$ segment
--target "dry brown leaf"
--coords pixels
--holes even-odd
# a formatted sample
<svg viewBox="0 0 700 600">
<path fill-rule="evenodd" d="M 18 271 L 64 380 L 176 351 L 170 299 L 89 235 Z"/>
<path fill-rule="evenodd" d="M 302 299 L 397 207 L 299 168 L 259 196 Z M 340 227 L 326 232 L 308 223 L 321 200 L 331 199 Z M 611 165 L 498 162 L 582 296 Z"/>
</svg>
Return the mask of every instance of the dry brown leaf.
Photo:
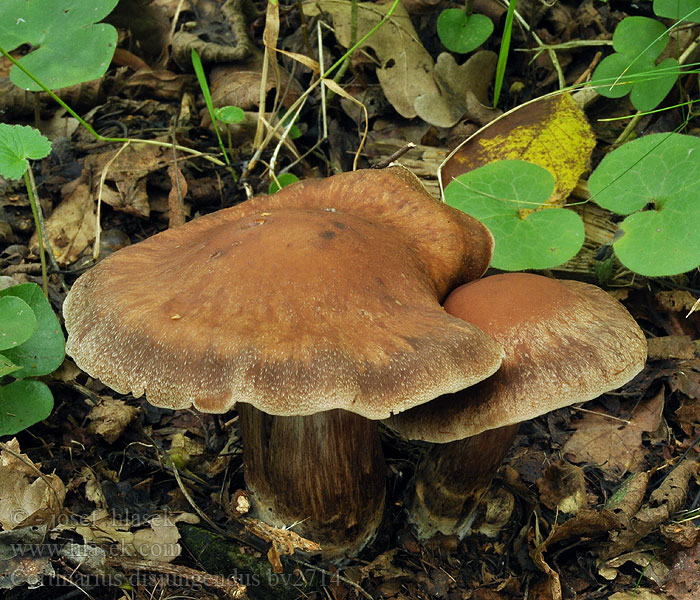
<svg viewBox="0 0 700 600">
<path fill-rule="evenodd" d="M 666 600 L 667 596 L 653 592 L 649 589 L 636 586 L 633 589 L 621 592 L 617 592 L 608 597 L 608 600 Z"/>
<path fill-rule="evenodd" d="M 95 204 L 87 185 L 79 183 L 61 202 L 46 221 L 46 229 L 50 243 L 56 259 L 60 265 L 66 265 L 76 261 L 82 253 L 95 238 Z M 36 232 L 32 237 L 30 244 L 32 248 L 37 247 Z"/>
<path fill-rule="evenodd" d="M 51 557 L 47 556 L 43 557 L 39 556 L 21 556 L 17 555 L 6 559 L 0 558 L 0 589 L 12 589 L 26 584 L 31 589 L 36 588 L 41 586 L 43 577 L 47 576 L 51 577 L 55 576 L 55 572 L 51 563 Z"/>
<path fill-rule="evenodd" d="M 679 552 L 676 556 L 672 566 L 667 575 L 663 588 L 670 598 L 674 600 L 700 600 L 700 543 L 689 549 Z"/>
<path fill-rule="evenodd" d="M 154 562 L 167 563 L 171 562 L 181 554 L 182 549 L 179 542 L 181 535 L 175 523 L 182 522 L 193 524 L 199 523 L 199 519 L 196 515 L 189 513 L 180 513 L 175 515 L 167 514 L 157 515 L 149 520 L 149 528 L 140 529 L 134 532 L 131 544 L 137 555 Z"/>
<path fill-rule="evenodd" d="M 2 502 L 0 502 L 0 524 L 4 530 L 11 530 L 21 527 L 46 524 L 51 526 L 62 510 L 66 494 L 65 486 L 59 477 L 53 474 L 47 475 L 40 471 L 41 463 L 34 463 L 27 455 L 21 454 L 18 440 L 14 438 L 2 446 L 0 453 L 0 490 L 2 490 Z"/>
<path fill-rule="evenodd" d="M 180 100 L 186 86 L 191 84 L 193 79 L 191 75 L 179 74 L 163 69 L 155 69 L 147 67 L 138 70 L 132 76 L 128 78 L 124 84 L 124 88 L 145 88 L 149 97 L 153 97 L 163 100 Z"/>
<path fill-rule="evenodd" d="M 598 570 L 600 575 L 608 580 L 612 580 L 616 579 L 619 573 L 619 567 L 629 562 L 639 566 L 644 577 L 658 586 L 662 584 L 669 569 L 651 552 L 636 551 L 624 554 L 618 557 L 609 560 L 599 565 Z"/>
<path fill-rule="evenodd" d="M 687 360 L 695 358 L 695 346 L 689 335 L 674 335 L 670 336 L 657 337 L 648 339 L 648 358 L 652 360 L 681 359 Z"/>
<path fill-rule="evenodd" d="M 434 60 L 422 45 L 405 8 L 400 3 L 390 18 L 378 31 L 368 39 L 364 46 L 372 49 L 378 60 L 377 77 L 388 100 L 399 114 L 406 118 L 414 118 L 417 114 L 414 105 L 415 99 L 424 94 L 438 94 L 439 90 L 432 75 Z M 349 48 L 351 21 L 351 3 L 337 0 L 311 0 L 303 3 L 304 11 L 307 16 L 315 16 L 321 12 L 329 14 L 332 18 L 337 41 L 345 48 Z M 391 3 L 377 4 L 360 1 L 357 5 L 358 12 L 357 25 L 357 40 L 376 26 L 389 10 Z"/>
<path fill-rule="evenodd" d="M 146 187 L 148 175 L 166 166 L 172 159 L 172 151 L 168 148 L 159 146 L 142 144 L 132 144 L 127 147 L 91 155 L 86 159 L 81 181 L 93 181 L 92 192 L 94 198 L 98 197 L 101 176 L 106 169 L 105 185 L 102 190 L 102 201 L 110 205 L 116 210 L 143 217 L 150 216 L 150 206 Z"/>
<path fill-rule="evenodd" d="M 545 590 L 553 600 L 561 600 L 562 596 L 561 584 L 557 571 L 551 568 L 545 558 L 544 554 L 552 545 L 564 542 L 569 542 L 574 538 L 579 544 L 604 535 L 617 526 L 616 517 L 609 511 L 605 510 L 599 511 L 582 509 L 577 515 L 560 525 L 555 525 L 550 534 L 544 541 L 530 548 L 530 555 L 533 561 L 548 577 Z"/>
<path fill-rule="evenodd" d="M 440 91 L 435 94 L 425 94 L 417 97 L 413 103 L 418 116 L 427 122 L 440 127 L 451 127 L 457 123 L 467 111 L 466 92 L 471 92 L 481 104 L 487 104 L 487 93 L 496 69 L 497 55 L 490 51 L 480 51 L 475 53 L 462 65 L 458 65 L 452 54 L 442 52 L 438 57 L 433 71 L 433 75 Z"/>
<path fill-rule="evenodd" d="M 116 518 L 114 514 L 104 509 L 96 509 L 89 517 L 83 518 L 78 526 L 74 528 L 76 533 L 82 536 L 86 544 L 95 544 L 116 543 L 120 552 L 127 556 L 137 556 L 157 562 L 170 562 L 179 556 L 182 548 L 179 544 L 180 535 L 176 525 L 180 521 L 193 524 L 199 523 L 199 519 L 196 515 L 189 513 L 168 513 L 155 515 L 148 522 L 149 527 L 137 529 L 132 532 L 133 525 L 129 520 Z M 61 525 L 61 529 L 71 529 L 73 525 Z"/>
<path fill-rule="evenodd" d="M 649 502 L 642 507 L 619 531 L 614 531 L 611 535 L 611 544 L 601 552 L 601 557 L 610 558 L 618 556 L 635 548 L 637 543 L 655 529 L 669 520 L 673 514 L 680 510 L 685 502 L 688 491 L 689 480 L 698 472 L 699 463 L 696 458 L 686 458 L 679 463 L 650 495 Z"/>
<path fill-rule="evenodd" d="M 696 301 L 696 299 L 688 290 L 671 290 L 669 291 L 661 291 L 656 294 L 656 298 L 658 303 L 661 308 L 670 312 L 683 312 L 684 314 L 692 308 Z"/>
<path fill-rule="evenodd" d="M 551 509 L 557 509 L 566 514 L 575 514 L 586 505 L 586 489 L 584 472 L 581 468 L 564 461 L 558 461 L 549 465 L 541 478 L 536 481 L 540 494 L 541 502 Z"/>
<path fill-rule="evenodd" d="M 226 64 L 218 66 L 212 69 L 209 75 L 213 107 L 237 106 L 245 111 L 255 109 L 259 106 L 260 98 L 260 87 L 262 79 L 263 54 L 259 51 L 254 51 L 253 55 L 245 61 L 233 64 Z M 280 80 L 279 85 L 279 94 L 286 93 L 282 100 L 282 105 L 288 107 L 301 96 L 302 90 L 296 79 L 291 78 L 288 72 L 280 66 L 279 71 Z M 277 88 L 278 84 L 275 80 L 274 74 L 269 72 L 266 80 L 265 91 L 266 95 Z"/>
<path fill-rule="evenodd" d="M 692 522 L 684 522 L 680 523 L 669 523 L 660 526 L 660 534 L 669 542 L 685 548 L 690 548 L 696 545 L 700 540 L 700 528 L 696 527 Z"/>
<path fill-rule="evenodd" d="M 110 444 L 117 440 L 132 420 L 138 413 L 138 408 L 127 405 L 124 401 L 113 398 L 103 398 L 100 404 L 94 407 L 88 415 L 89 424 L 87 430 L 91 433 L 99 435 Z"/>
<path fill-rule="evenodd" d="M 486 129 L 466 143 L 447 161 L 442 170 L 442 181 L 445 186 L 455 177 L 494 161 L 505 159 L 517 159 L 532 162 L 550 171 L 556 180 L 555 189 L 548 204 L 560 205 L 567 198 L 588 166 L 591 153 L 596 144 L 596 140 L 584 113 L 567 93 L 543 98 L 536 102 L 524 105 L 490 125 Z"/>
<path fill-rule="evenodd" d="M 655 431 L 659 427 L 664 403 L 664 393 L 663 388 L 657 395 L 638 405 L 628 424 L 599 414 L 586 413 L 581 421 L 575 425 L 576 430 L 563 447 L 563 453 L 571 462 L 596 465 L 616 473 L 633 472 L 639 471 L 643 464 L 645 452 L 642 446 L 642 433 Z"/>
</svg>

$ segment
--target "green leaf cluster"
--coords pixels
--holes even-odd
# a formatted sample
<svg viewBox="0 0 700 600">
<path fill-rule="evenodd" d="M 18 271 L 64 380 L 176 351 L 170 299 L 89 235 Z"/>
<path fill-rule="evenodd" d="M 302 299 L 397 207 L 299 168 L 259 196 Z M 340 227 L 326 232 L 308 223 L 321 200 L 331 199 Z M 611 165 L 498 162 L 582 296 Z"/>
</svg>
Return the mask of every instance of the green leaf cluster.
<svg viewBox="0 0 700 600">
<path fill-rule="evenodd" d="M 666 27 L 660 22 L 646 17 L 628 17 L 621 21 L 615 30 L 613 37 L 613 46 L 615 53 L 603 59 L 594 72 L 591 83 L 601 95 L 610 98 L 621 98 L 629 93 L 631 102 L 636 109 L 642 111 L 650 111 L 657 107 L 673 87 L 680 73 L 679 63 L 673 58 L 666 58 L 657 65 L 656 61 L 668 45 L 669 37 Z"/>
<path fill-rule="evenodd" d="M 0 386 L 0 435 L 12 435 L 47 417 L 53 408 L 53 395 L 46 384 L 31 378 L 49 374 L 61 365 L 65 355 L 65 341 L 58 319 L 38 285 L 26 282 L 0 291 L 0 378 L 7 376 L 14 378 L 13 382 Z"/>
</svg>

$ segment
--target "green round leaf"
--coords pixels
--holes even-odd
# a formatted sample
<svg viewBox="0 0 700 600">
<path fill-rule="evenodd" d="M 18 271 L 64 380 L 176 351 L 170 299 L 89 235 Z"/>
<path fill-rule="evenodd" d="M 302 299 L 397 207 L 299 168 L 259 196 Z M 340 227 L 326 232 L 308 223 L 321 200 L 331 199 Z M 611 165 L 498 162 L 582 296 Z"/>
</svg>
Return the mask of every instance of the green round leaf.
<svg viewBox="0 0 700 600">
<path fill-rule="evenodd" d="M 639 210 L 652 203 L 661 209 L 668 200 L 676 198 L 687 198 L 700 194 L 700 138 L 672 133 L 660 133 L 648 135 L 624 144 L 606 156 L 589 178 L 588 185 L 593 200 L 602 207 L 618 214 L 626 215 Z"/>
<path fill-rule="evenodd" d="M 696 0 L 654 0 L 653 9 L 655 14 L 660 17 L 670 18 L 670 19 L 700 23 L 700 3 Z"/>
<path fill-rule="evenodd" d="M 100 78 L 106 71 L 116 48 L 117 32 L 112 25 L 95 23 L 110 14 L 119 0 L 7 0 L 0 2 L 0 42 L 6 50 L 12 50 L 23 44 L 29 44 L 37 49 L 18 61 L 51 90 Z M 42 88 L 16 67 L 12 67 L 10 78 L 14 84 L 28 90 L 37 91 Z"/>
<path fill-rule="evenodd" d="M 634 272 L 650 277 L 675 275 L 689 271 L 700 265 L 700 229 L 697 225 L 700 221 L 700 202 L 686 203 L 676 201 L 669 202 L 662 211 L 643 211 L 630 215 L 621 223 L 613 244 L 615 252 L 621 263 Z"/>
<path fill-rule="evenodd" d="M 218 120 L 226 124 L 233 124 L 242 122 L 245 118 L 245 113 L 241 108 L 234 106 L 227 106 L 225 107 L 215 109 L 215 115 Z"/>
<path fill-rule="evenodd" d="M 4 386 L 0 386 L 0 436 L 13 435 L 48 417 L 53 409 L 53 396 L 47 385 L 42 382 L 33 380 L 19 380 Z"/>
<path fill-rule="evenodd" d="M 675 84 L 680 74 L 680 68 L 678 62 L 672 58 L 667 58 L 658 65 L 640 74 L 636 77 L 636 83 L 633 85 L 630 98 L 633 106 L 638 110 L 644 112 L 652 110 L 660 104 L 671 90 Z"/>
<path fill-rule="evenodd" d="M 624 265 L 634 271 L 647 276 L 662 276 L 683 273 L 700 265 L 700 148 L 700 139 L 693 136 L 663 133 L 648 135 L 628 143 L 610 153 L 589 178 L 589 188 L 594 201 L 604 208 L 623 215 L 635 213 L 623 221 L 613 244 L 617 256 Z"/>
<path fill-rule="evenodd" d="M 65 355 L 65 341 L 60 324 L 50 305 L 44 296 L 40 287 L 32 283 L 27 283 L 0 290 L 0 297 L 14 296 L 23 300 L 29 305 L 36 318 L 36 327 L 31 337 L 21 345 L 2 351 L 6 358 L 16 365 L 23 368 L 12 373 L 13 377 L 20 378 L 44 375 L 52 372 L 62 363 Z"/>
<path fill-rule="evenodd" d="M 18 346 L 30 338 L 36 326 L 36 319 L 32 310 L 26 302 L 16 297 L 9 296 L 0 298 L 0 350 L 4 350 Z"/>
<path fill-rule="evenodd" d="M 38 160 L 47 156 L 51 150 L 51 142 L 37 130 L 28 126 L 0 124 L 0 176 L 11 179 L 21 179 L 28 166 L 28 159 Z"/>
<path fill-rule="evenodd" d="M 654 69 L 654 62 L 644 61 L 637 61 L 631 64 L 631 59 L 623 54 L 615 53 L 603 59 L 594 72 L 590 84 L 601 95 L 608 98 L 620 98 L 630 93 L 634 85 L 643 79 L 642 74 Z"/>
<path fill-rule="evenodd" d="M 461 53 L 469 53 L 483 44 L 490 36 L 494 28 L 493 22 L 486 15 L 477 14 L 467 15 L 462 9 L 444 9 L 438 17 L 437 26 L 438 36 L 445 47 L 452 52 Z"/>
<path fill-rule="evenodd" d="M 620 22 L 613 35 L 613 47 L 615 51 L 625 55 L 635 61 L 655 61 L 664 50 L 668 43 L 669 37 L 665 26 L 659 21 L 645 17 L 627 17 Z"/>
<path fill-rule="evenodd" d="M 581 248 L 584 238 L 583 222 L 575 212 L 561 208 L 548 208 L 543 206 L 554 190 L 554 177 L 545 169 L 532 163 L 516 160 L 504 160 L 488 164 L 458 177 L 445 188 L 445 202 L 471 215 L 488 227 L 496 240 L 492 267 L 505 270 L 541 269 L 557 266 L 572 258 Z"/>
<path fill-rule="evenodd" d="M 273 180 L 270 184 L 268 189 L 268 193 L 272 194 L 289 185 L 295 183 L 299 181 L 298 177 L 291 173 L 283 173 L 276 178 L 279 184 Z"/>
</svg>

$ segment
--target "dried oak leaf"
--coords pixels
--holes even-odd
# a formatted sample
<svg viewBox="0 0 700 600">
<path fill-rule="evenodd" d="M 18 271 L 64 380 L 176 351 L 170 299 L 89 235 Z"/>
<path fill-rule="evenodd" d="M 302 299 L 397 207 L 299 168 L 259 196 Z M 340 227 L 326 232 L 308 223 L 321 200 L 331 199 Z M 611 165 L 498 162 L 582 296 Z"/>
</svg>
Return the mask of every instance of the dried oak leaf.
<svg viewBox="0 0 700 600">
<path fill-rule="evenodd" d="M 675 335 L 671 336 L 665 336 L 648 339 L 648 358 L 652 360 L 683 359 L 686 360 L 695 358 L 695 346 L 689 335 Z"/>
<path fill-rule="evenodd" d="M 471 56 L 463 65 L 458 65 L 454 57 L 448 53 L 441 53 L 438 57 L 433 72 L 436 82 L 440 90 L 438 94 L 424 94 L 415 99 L 414 106 L 419 117 L 431 124 L 441 127 L 451 127 L 457 123 L 468 110 L 467 93 L 471 92 L 482 105 L 487 103 L 487 93 L 496 69 L 497 55 L 490 51 L 479 51 Z"/>
<path fill-rule="evenodd" d="M 47 234 L 57 261 L 60 265 L 66 265 L 76 261 L 87 247 L 94 240 L 96 220 L 95 213 L 95 204 L 88 185 L 81 183 L 74 186 L 66 186 L 63 201 L 59 204 L 45 223 Z M 29 245 L 33 248 L 38 246 L 36 234 L 34 234 Z"/>
<path fill-rule="evenodd" d="M 14 438 L 4 445 L 0 455 L 0 490 L 2 490 L 2 500 L 0 504 L 0 526 L 7 531 L 26 526 L 47 524 L 51 526 L 62 509 L 66 494 L 65 486 L 56 474 L 47 475 L 40 472 L 41 463 L 34 463 L 26 454 L 21 454 L 18 441 Z"/>
<path fill-rule="evenodd" d="M 563 447 L 563 453 L 571 462 L 597 465 L 617 473 L 630 471 L 635 472 L 641 469 L 645 454 L 642 444 L 642 433 L 655 431 L 661 423 L 661 417 L 664 404 L 664 393 L 663 388 L 657 395 L 639 404 L 627 424 L 600 414 L 586 413 L 580 422 L 575 426 L 576 430 Z"/>
</svg>

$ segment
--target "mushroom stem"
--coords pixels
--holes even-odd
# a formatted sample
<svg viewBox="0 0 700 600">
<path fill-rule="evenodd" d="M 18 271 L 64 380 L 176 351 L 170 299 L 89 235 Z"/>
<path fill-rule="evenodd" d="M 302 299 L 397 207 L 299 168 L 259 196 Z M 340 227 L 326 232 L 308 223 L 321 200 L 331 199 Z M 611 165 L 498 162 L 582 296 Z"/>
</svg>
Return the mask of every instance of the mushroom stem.
<svg viewBox="0 0 700 600">
<path fill-rule="evenodd" d="M 385 463 L 376 422 L 343 410 L 332 410 L 301 417 L 284 417 L 268 415 L 248 404 L 239 403 L 240 428 L 244 451 L 244 466 L 246 483 L 251 495 L 254 516 L 274 526 L 291 528 L 299 534 L 320 544 L 323 559 L 332 560 L 354 555 L 372 540 L 381 521 L 385 497 Z"/>
<path fill-rule="evenodd" d="M 439 532 L 446 535 L 456 535 L 461 539 L 470 529 L 480 500 L 489 487 L 496 472 L 506 455 L 517 433 L 518 424 L 488 430 L 463 440 L 440 444 L 433 444 L 423 457 L 416 471 L 414 493 L 408 509 L 410 520 L 414 523 L 418 539 L 427 539 Z"/>
</svg>

